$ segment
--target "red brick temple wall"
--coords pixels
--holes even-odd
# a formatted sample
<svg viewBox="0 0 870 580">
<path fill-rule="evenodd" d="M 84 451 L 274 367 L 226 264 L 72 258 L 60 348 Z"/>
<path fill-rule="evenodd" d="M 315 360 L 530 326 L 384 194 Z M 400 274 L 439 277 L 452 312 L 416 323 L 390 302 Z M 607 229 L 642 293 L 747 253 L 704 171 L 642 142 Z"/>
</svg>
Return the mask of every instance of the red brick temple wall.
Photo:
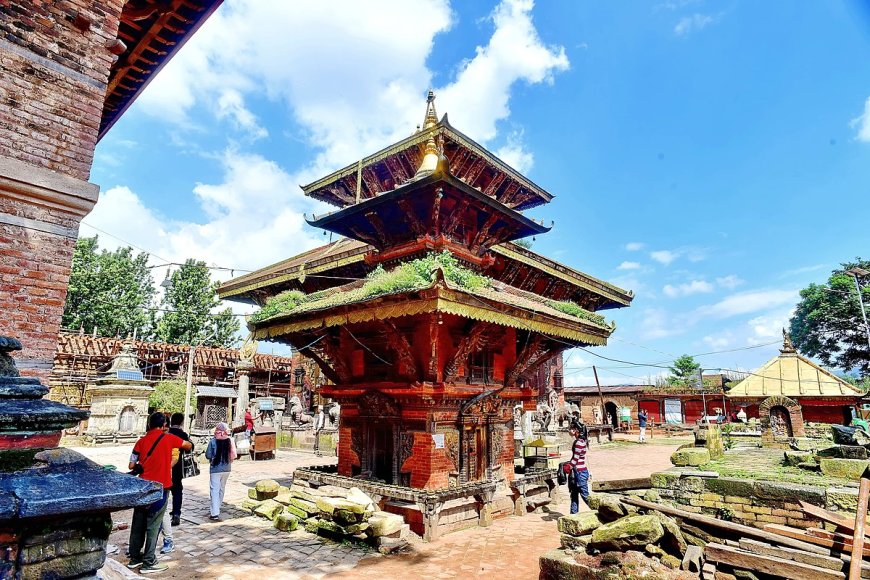
<svg viewBox="0 0 870 580">
<path fill-rule="evenodd" d="M 115 57 L 104 46 L 116 36 L 123 0 L 108 0 L 98 3 L 82 0 L 45 0 L 29 2 L 0 2 L 0 259 L 0 310 L 9 314 L 0 318 L 0 334 L 20 338 L 25 349 L 15 357 L 22 374 L 47 378 L 52 364 L 69 275 L 71 257 L 81 219 L 89 212 L 98 198 L 98 187 L 87 182 L 93 158 L 110 68 Z M 91 22 L 85 31 L 73 25 L 78 15 Z"/>
</svg>

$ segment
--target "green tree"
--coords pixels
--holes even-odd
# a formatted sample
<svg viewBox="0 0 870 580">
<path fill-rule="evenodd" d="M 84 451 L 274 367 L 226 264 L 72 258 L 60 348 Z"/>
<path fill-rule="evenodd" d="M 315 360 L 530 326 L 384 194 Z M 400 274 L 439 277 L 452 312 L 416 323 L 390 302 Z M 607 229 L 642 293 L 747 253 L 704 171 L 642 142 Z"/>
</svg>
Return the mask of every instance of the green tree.
<svg viewBox="0 0 870 580">
<path fill-rule="evenodd" d="M 826 285 L 812 284 L 800 291 L 801 298 L 790 321 L 790 332 L 793 345 L 804 355 L 817 358 L 825 365 L 838 367 L 846 371 L 858 370 L 863 377 L 870 375 L 870 352 L 854 279 L 847 271 L 855 266 L 870 270 L 870 260 L 857 259 L 853 262 L 843 263 L 840 268 L 833 270 Z M 870 306 L 870 287 L 865 279 L 862 293 L 864 304 Z"/>
<path fill-rule="evenodd" d="M 672 375 L 668 379 L 669 384 L 674 385 L 686 385 L 697 384 L 700 369 L 700 365 L 696 362 L 692 356 L 685 354 L 675 360 L 672 366 L 668 367 Z"/>
<path fill-rule="evenodd" d="M 150 271 L 147 267 L 148 256 L 144 253 L 134 255 L 131 247 L 120 248 L 111 252 L 106 250 L 98 251 L 98 236 L 77 239 L 72 262 L 72 267 L 62 322 L 63 327 L 75 329 L 83 327 L 90 333 L 95 327 L 99 335 L 131 334 L 136 330 L 140 336 L 148 336 L 151 326 L 151 306 L 156 293 Z"/>
<path fill-rule="evenodd" d="M 156 384 L 154 389 L 149 396 L 149 408 L 169 413 L 184 412 L 186 387 L 186 382 L 178 379 L 160 381 Z M 191 407 L 194 407 L 195 399 L 193 392 L 191 395 Z"/>
<path fill-rule="evenodd" d="M 220 304 L 215 292 L 218 283 L 211 281 L 209 271 L 204 262 L 188 259 L 170 278 L 171 283 L 163 298 L 162 304 L 165 311 L 157 322 L 157 338 L 167 343 L 215 346 L 231 346 L 240 327 L 240 323 L 229 308 L 213 313 Z"/>
</svg>

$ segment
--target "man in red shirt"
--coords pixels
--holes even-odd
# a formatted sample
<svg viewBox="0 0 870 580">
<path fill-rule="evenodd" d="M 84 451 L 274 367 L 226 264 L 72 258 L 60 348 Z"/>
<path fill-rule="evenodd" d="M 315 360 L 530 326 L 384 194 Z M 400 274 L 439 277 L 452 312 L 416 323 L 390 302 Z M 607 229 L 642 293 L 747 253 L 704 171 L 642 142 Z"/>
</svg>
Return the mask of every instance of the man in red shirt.
<svg viewBox="0 0 870 580">
<path fill-rule="evenodd" d="M 168 425 L 165 414 L 156 411 L 149 417 L 147 433 L 134 446 L 128 468 L 133 471 L 138 463 L 142 471 L 138 477 L 159 483 L 163 486 L 163 494 L 161 499 L 147 506 L 134 508 L 130 531 L 129 551 L 130 559 L 127 567 L 133 569 L 140 568 L 142 574 L 156 573 L 166 570 L 168 566 L 158 563 L 155 552 L 159 530 L 166 507 L 168 492 L 172 485 L 172 469 L 173 450 L 178 449 L 190 451 L 192 444 L 168 432 Z"/>
</svg>

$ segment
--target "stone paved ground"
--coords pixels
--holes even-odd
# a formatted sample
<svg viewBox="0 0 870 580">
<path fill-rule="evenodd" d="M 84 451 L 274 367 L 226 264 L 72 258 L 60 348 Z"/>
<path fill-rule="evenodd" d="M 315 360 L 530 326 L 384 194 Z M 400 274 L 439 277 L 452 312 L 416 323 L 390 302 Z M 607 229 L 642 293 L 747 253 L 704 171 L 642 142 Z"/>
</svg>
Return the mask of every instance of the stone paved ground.
<svg viewBox="0 0 870 580">
<path fill-rule="evenodd" d="M 538 556 L 559 545 L 559 537 L 555 522 L 567 509 L 567 491 L 551 511 L 499 519 L 489 528 L 474 528 L 446 535 L 432 544 L 415 541 L 403 554 L 386 557 L 358 545 L 327 540 L 299 530 L 289 533 L 276 531 L 269 522 L 232 507 L 247 496 L 247 488 L 260 479 L 271 478 L 287 485 L 295 468 L 316 463 L 335 463 L 335 458 L 316 458 L 309 453 L 279 451 L 275 460 L 255 462 L 245 460 L 234 463 L 220 520 L 215 522 L 208 520 L 208 484 L 207 469 L 198 477 L 186 480 L 182 525 L 174 528 L 177 549 L 164 560 L 170 567 L 160 578 L 246 580 L 345 578 L 496 578 L 500 580 L 534 578 L 538 577 Z M 589 457 L 590 468 L 596 480 L 642 477 L 670 466 L 668 459 L 672 451 L 687 440 L 657 437 L 649 444 L 639 445 L 627 440 L 592 447 Z M 111 464 L 125 468 L 131 447 L 76 448 L 100 464 Z M 127 547 L 129 531 L 121 530 L 112 534 L 110 542 L 119 545 L 120 553 L 113 557 L 126 563 L 123 553 Z M 114 522 L 129 522 L 131 511 L 115 513 Z"/>
</svg>

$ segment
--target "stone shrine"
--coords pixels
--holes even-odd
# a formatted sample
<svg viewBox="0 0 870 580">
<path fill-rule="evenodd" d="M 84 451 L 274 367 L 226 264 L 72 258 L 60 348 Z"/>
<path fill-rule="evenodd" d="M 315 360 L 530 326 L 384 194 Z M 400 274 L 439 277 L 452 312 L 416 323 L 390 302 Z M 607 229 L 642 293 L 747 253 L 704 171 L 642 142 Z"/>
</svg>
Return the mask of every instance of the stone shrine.
<svg viewBox="0 0 870 580">
<path fill-rule="evenodd" d="M 149 394 L 154 390 L 150 382 L 144 379 L 131 343 L 125 343 L 114 359 L 108 372 L 86 388 L 86 398 L 90 400 L 90 416 L 84 438 L 86 442 L 98 444 L 103 442 L 120 443 L 133 443 L 146 432 Z"/>
</svg>

